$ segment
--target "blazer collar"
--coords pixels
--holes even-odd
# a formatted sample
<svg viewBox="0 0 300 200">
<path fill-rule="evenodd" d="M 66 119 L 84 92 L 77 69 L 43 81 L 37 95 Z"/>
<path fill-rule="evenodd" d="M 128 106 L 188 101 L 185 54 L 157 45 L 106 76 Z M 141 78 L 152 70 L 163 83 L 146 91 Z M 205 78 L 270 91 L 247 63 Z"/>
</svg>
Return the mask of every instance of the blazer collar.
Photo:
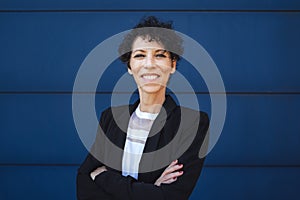
<svg viewBox="0 0 300 200">
<path fill-rule="evenodd" d="M 150 131 L 149 136 L 145 144 L 144 153 L 152 152 L 157 150 L 161 145 L 165 145 L 168 140 L 169 142 L 169 135 L 164 134 L 164 127 L 166 123 L 169 116 L 177 106 L 177 105 L 173 99 L 170 95 L 166 95 L 165 103 L 163 103 L 163 107 L 154 122 Z M 116 121 L 119 121 L 119 129 L 122 125 L 122 130 L 118 129 L 123 133 L 126 133 L 127 128 L 129 123 L 130 117 L 135 110 L 138 106 L 140 102 L 138 99 L 134 104 L 127 106 L 121 108 L 121 110 L 116 117 Z M 125 143 L 126 139 L 126 134 L 118 134 L 121 133 L 117 131 L 113 133 L 114 136 L 113 141 L 118 142 L 120 148 L 124 148 Z M 156 176 L 158 174 L 148 173 L 143 173 L 139 175 L 139 179 L 152 181 Z M 150 160 L 145 160 L 143 155 L 140 162 L 140 166 L 147 165 L 153 165 L 153 161 L 154 157 Z"/>
<path fill-rule="evenodd" d="M 161 131 L 162 128 L 167 120 L 169 116 L 176 107 L 177 105 L 173 99 L 170 95 L 166 95 L 165 102 L 163 103 L 163 107 L 160 112 L 153 124 L 149 134 L 149 139 L 157 135 L 157 133 Z M 138 106 L 140 102 L 138 99 L 134 104 L 130 105 L 112 108 L 113 110 L 117 108 L 116 112 L 112 111 L 117 114 L 114 115 L 114 119 L 116 123 L 122 132 L 125 133 L 127 132 L 128 125 L 129 123 L 130 117 L 135 110 Z M 121 147 L 123 147 L 125 143 L 126 135 L 125 137 L 126 134 L 122 134 L 124 135 L 123 140 L 123 142 L 121 142 Z M 116 139 L 120 137 L 119 134 L 115 134 L 112 135 L 115 135 Z M 150 145 L 156 149 L 156 145 Z M 146 151 L 148 151 L 148 148 L 146 145 Z M 152 148 L 149 149 L 151 151 Z"/>
<path fill-rule="evenodd" d="M 166 95 L 165 101 L 164 102 L 162 106 L 163 106 L 163 110 L 162 108 L 158 116 L 156 121 L 165 121 L 167 118 L 176 107 L 177 105 L 176 103 L 170 95 Z M 138 106 L 140 102 L 140 100 L 137 100 L 135 103 L 129 106 L 129 109 L 130 117 L 134 111 L 135 111 Z"/>
</svg>

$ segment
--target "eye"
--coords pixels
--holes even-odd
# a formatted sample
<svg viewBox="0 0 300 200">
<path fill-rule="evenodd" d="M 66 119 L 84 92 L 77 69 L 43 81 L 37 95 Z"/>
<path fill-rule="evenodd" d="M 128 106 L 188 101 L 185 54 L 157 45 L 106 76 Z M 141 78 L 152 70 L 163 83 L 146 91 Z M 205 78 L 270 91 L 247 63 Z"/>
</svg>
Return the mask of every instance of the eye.
<svg viewBox="0 0 300 200">
<path fill-rule="evenodd" d="M 141 54 L 137 54 L 132 57 L 134 58 L 142 58 L 146 56 L 142 54 Z"/>
<path fill-rule="evenodd" d="M 156 57 L 161 58 L 166 58 L 166 55 L 162 54 L 157 54 Z"/>
</svg>

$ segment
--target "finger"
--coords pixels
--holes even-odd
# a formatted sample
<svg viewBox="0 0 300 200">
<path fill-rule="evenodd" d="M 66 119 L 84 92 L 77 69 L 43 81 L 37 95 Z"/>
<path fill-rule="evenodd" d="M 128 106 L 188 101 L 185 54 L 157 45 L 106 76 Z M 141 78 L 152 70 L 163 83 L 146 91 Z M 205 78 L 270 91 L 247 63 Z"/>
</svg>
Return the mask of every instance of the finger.
<svg viewBox="0 0 300 200">
<path fill-rule="evenodd" d="M 180 171 L 172 173 L 166 175 L 163 177 L 162 178 L 163 181 L 166 181 L 167 180 L 176 178 L 182 175 L 183 175 L 183 171 Z"/>
<path fill-rule="evenodd" d="M 166 168 L 169 168 L 177 164 L 178 162 L 177 158 L 176 160 L 172 161 L 168 167 Z"/>
<path fill-rule="evenodd" d="M 173 179 L 168 179 L 168 180 L 161 182 L 164 184 L 170 184 L 176 181 L 178 179 L 176 178 L 171 178 Z"/>
<path fill-rule="evenodd" d="M 98 167 L 97 169 L 106 170 L 106 167 L 104 166 L 100 166 L 102 167 Z"/>
<path fill-rule="evenodd" d="M 104 166 L 100 166 L 102 167 L 98 167 L 98 168 L 94 170 L 94 172 L 99 173 L 104 172 L 102 171 L 107 171 L 106 167 Z"/>
<path fill-rule="evenodd" d="M 102 167 L 98 167 L 95 171 L 97 172 L 102 171 L 103 168 Z"/>
<path fill-rule="evenodd" d="M 163 174 L 165 175 L 171 173 L 172 173 L 182 168 L 183 168 L 183 164 L 181 164 L 172 166 L 171 167 L 166 169 Z"/>
</svg>

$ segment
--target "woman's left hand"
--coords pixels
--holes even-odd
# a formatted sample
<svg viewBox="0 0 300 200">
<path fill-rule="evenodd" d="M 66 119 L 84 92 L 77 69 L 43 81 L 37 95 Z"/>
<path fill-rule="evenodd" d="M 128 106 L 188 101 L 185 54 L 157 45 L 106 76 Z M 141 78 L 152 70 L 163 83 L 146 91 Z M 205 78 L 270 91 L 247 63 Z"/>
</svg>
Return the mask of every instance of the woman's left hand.
<svg viewBox="0 0 300 200">
<path fill-rule="evenodd" d="M 92 172 L 91 171 L 90 175 L 93 181 L 94 179 L 95 181 L 95 177 L 105 171 L 107 171 L 106 167 L 104 166 L 100 166 L 102 167 L 99 167 Z"/>
<path fill-rule="evenodd" d="M 178 164 L 178 160 L 175 160 L 166 168 L 162 174 L 156 181 L 154 184 L 157 186 L 160 186 L 162 184 L 170 184 L 176 181 L 179 176 L 183 175 L 183 171 L 177 171 L 180 170 L 184 167 L 183 166 L 182 164 Z"/>
</svg>

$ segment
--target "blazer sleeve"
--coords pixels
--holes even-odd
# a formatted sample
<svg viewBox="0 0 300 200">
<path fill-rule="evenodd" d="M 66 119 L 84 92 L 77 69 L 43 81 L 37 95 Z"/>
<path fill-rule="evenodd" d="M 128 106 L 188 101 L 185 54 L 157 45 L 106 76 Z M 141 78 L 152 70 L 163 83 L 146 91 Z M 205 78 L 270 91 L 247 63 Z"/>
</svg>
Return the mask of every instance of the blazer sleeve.
<svg viewBox="0 0 300 200">
<path fill-rule="evenodd" d="M 177 181 L 170 184 L 163 184 L 160 186 L 155 186 L 154 183 L 146 183 L 138 181 L 133 178 L 129 176 L 125 177 L 120 174 L 113 171 L 106 171 L 95 177 L 95 182 L 97 186 L 107 193 L 113 196 L 113 199 L 136 200 L 154 200 L 152 199 L 161 200 L 166 199 L 179 200 L 183 200 L 188 199 L 194 187 L 201 172 L 202 166 L 203 168 L 204 158 L 199 158 L 198 154 L 201 146 L 203 142 L 208 129 L 209 123 L 208 117 L 205 113 L 201 118 L 200 123 L 195 124 L 195 126 L 198 126 L 197 133 L 191 145 L 188 149 L 183 155 L 178 158 L 180 164 L 181 162 L 184 166 L 183 170 L 184 172 L 182 176 L 178 177 Z M 188 136 L 189 129 L 196 130 L 191 127 L 186 130 Z"/>
<path fill-rule="evenodd" d="M 89 153 L 84 161 L 79 168 L 77 172 L 76 185 L 77 199 L 80 200 L 99 200 L 97 199 L 105 200 L 109 200 L 113 199 L 112 195 L 106 192 L 94 182 L 90 176 L 90 173 L 93 171 L 97 168 L 103 166 L 103 163 L 102 163 L 98 160 L 90 153 Z M 106 116 L 105 111 L 101 114 L 100 125 L 103 124 L 106 119 Z M 91 150 L 92 152 L 94 147 L 95 149 L 95 142 Z"/>
<path fill-rule="evenodd" d="M 77 178 L 76 182 L 77 186 L 77 199 L 80 200 L 94 200 L 98 199 L 105 200 L 111 200 L 112 196 L 106 192 L 93 181 L 90 176 L 90 173 L 98 167 L 103 166 L 103 164 L 101 163 L 90 154 L 89 154 L 83 163 L 78 170 L 77 174 Z"/>
</svg>

